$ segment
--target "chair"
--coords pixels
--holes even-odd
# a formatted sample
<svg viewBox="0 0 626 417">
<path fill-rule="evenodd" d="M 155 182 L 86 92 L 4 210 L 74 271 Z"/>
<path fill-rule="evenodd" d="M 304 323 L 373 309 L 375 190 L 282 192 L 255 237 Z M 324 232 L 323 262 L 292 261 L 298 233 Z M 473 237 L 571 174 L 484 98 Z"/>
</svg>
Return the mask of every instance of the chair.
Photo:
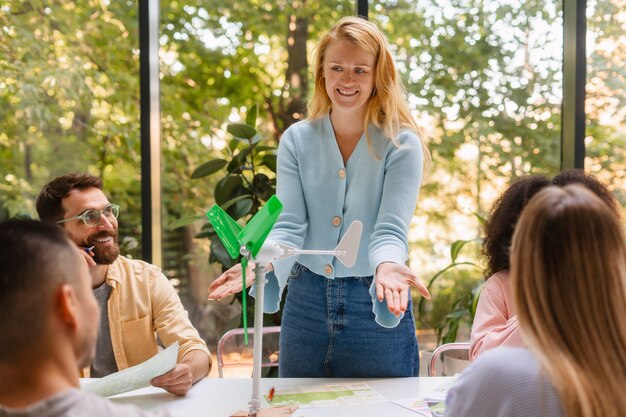
<svg viewBox="0 0 626 417">
<path fill-rule="evenodd" d="M 428 376 L 450 376 L 461 372 L 461 371 L 470 364 L 469 356 L 470 342 L 458 342 L 454 343 L 449 343 L 442 345 L 435 349 L 429 361 Z M 441 364 L 441 374 L 436 373 L 436 368 L 439 361 Z"/>
<path fill-rule="evenodd" d="M 249 340 L 247 347 L 244 342 L 244 328 L 236 328 L 227 332 L 219 339 L 216 354 L 219 377 L 223 379 L 223 368 L 239 368 L 235 376 L 251 376 L 253 363 L 253 343 L 254 328 L 248 328 Z M 280 326 L 263 327 L 262 368 L 274 367 L 278 367 Z"/>
</svg>

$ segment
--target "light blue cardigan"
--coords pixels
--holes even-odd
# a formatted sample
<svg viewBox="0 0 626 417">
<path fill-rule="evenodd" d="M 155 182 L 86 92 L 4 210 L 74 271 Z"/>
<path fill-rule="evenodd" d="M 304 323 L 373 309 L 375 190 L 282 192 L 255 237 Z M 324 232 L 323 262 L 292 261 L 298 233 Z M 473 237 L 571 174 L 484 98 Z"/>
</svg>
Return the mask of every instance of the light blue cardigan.
<svg viewBox="0 0 626 417">
<path fill-rule="evenodd" d="M 375 126 L 369 127 L 370 150 L 364 134 L 344 167 L 342 156 L 336 141 L 330 118 L 326 115 L 319 119 L 303 121 L 293 125 L 284 132 L 279 145 L 277 163 L 277 196 L 285 206 L 269 238 L 297 248 L 332 250 L 353 221 L 360 220 L 363 224 L 363 233 L 356 263 L 349 269 L 332 256 L 302 255 L 297 258 L 288 258 L 274 263 L 274 273 L 268 273 L 264 307 L 265 312 L 276 312 L 291 269 L 295 260 L 315 273 L 331 279 L 335 277 L 372 276 L 378 265 L 383 262 L 406 263 L 408 250 L 407 233 L 414 212 L 422 177 L 423 155 L 420 140 L 414 132 L 403 129 L 399 136 L 401 147 L 397 147 Z M 386 302 L 378 302 L 375 296 L 375 285 L 370 288 L 376 320 L 383 327 L 395 327 L 401 319 L 388 312 Z M 335 217 L 342 219 L 338 227 L 332 222 Z M 332 271 L 327 273 L 330 264 Z"/>
</svg>

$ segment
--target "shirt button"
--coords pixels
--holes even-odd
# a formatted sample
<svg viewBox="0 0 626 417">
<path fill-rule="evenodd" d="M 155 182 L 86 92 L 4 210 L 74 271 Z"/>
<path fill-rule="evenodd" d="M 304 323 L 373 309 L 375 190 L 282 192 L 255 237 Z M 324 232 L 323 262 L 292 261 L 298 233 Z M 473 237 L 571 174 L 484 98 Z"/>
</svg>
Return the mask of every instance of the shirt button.
<svg viewBox="0 0 626 417">
<path fill-rule="evenodd" d="M 338 175 L 340 179 L 344 179 L 346 175 L 346 173 L 345 168 L 344 170 L 343 168 L 339 170 Z"/>
<path fill-rule="evenodd" d="M 341 225 L 342 221 L 340 217 L 338 216 L 334 216 L 332 220 L 332 224 L 337 227 Z"/>
<path fill-rule="evenodd" d="M 333 271 L 333 267 L 330 265 L 326 265 L 324 269 L 325 274 L 330 275 Z"/>
</svg>

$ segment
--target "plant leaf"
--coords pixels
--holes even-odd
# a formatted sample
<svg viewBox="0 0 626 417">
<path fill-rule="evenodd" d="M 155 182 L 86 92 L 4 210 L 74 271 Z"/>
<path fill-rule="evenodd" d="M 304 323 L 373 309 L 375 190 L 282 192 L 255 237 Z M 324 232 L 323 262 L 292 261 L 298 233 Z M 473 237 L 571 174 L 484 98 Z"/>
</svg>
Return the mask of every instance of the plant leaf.
<svg viewBox="0 0 626 417">
<path fill-rule="evenodd" d="M 256 104 L 249 109 L 249 110 L 246 116 L 246 124 L 251 125 L 249 126 L 255 127 L 256 125 L 256 121 L 258 114 L 258 108 Z"/>
<path fill-rule="evenodd" d="M 274 146 L 266 145 L 260 145 L 255 147 L 255 150 L 257 154 L 263 152 L 272 150 L 275 151 L 278 149 Z"/>
<path fill-rule="evenodd" d="M 487 222 L 486 218 L 475 212 L 471 213 L 477 218 L 481 226 L 485 226 L 486 222 Z"/>
<path fill-rule="evenodd" d="M 236 220 L 250 213 L 253 206 L 253 201 L 251 197 L 246 199 L 242 199 L 234 204 L 228 212 L 234 220 Z"/>
<path fill-rule="evenodd" d="M 476 311 L 478 302 L 481 294 L 484 287 L 485 282 L 482 282 L 473 289 L 472 289 L 471 293 L 471 297 L 470 314 L 471 320 L 470 324 L 474 322 L 473 321 Z"/>
<path fill-rule="evenodd" d="M 241 172 L 241 167 L 246 161 L 247 156 L 250 154 L 252 148 L 248 147 L 239 152 L 236 156 L 235 155 L 228 165 L 227 168 L 228 172 L 232 173 L 237 172 Z"/>
<path fill-rule="evenodd" d="M 254 127 L 247 124 L 241 123 L 235 123 L 227 125 L 227 131 L 232 134 L 235 138 L 249 140 L 254 137 L 257 132 Z"/>
<path fill-rule="evenodd" d="M 228 147 L 232 154 L 233 153 L 234 153 L 238 146 L 238 145 L 242 143 L 240 140 L 234 139 L 230 141 Z"/>
<path fill-rule="evenodd" d="M 277 163 L 277 159 L 276 155 L 268 154 L 264 154 L 262 160 L 262 164 L 268 167 L 272 172 L 276 172 Z"/>
<path fill-rule="evenodd" d="M 454 320 L 449 323 L 449 325 L 448 330 L 443 338 L 442 343 L 451 343 L 457 340 L 456 339 L 456 338 L 459 326 L 459 320 Z"/>
<path fill-rule="evenodd" d="M 216 204 L 220 205 L 220 206 L 231 199 L 235 196 L 239 195 L 238 190 L 243 188 L 243 180 L 240 176 L 236 175 L 228 175 L 218 182 L 216 186 L 214 195 Z"/>
<path fill-rule="evenodd" d="M 192 173 L 191 178 L 194 179 L 205 177 L 214 173 L 225 167 L 229 161 L 222 159 L 215 159 L 204 163 L 197 167 Z"/>
<path fill-rule="evenodd" d="M 236 263 L 231 258 L 228 252 L 218 237 L 217 236 L 211 240 L 210 248 L 212 257 L 214 259 L 221 264 L 228 268 L 232 267 Z"/>
<path fill-rule="evenodd" d="M 171 223 L 168 227 L 169 230 L 173 230 L 189 224 L 193 223 L 198 220 L 205 219 L 205 215 L 193 215 L 189 216 L 186 216 L 178 219 Z"/>
<path fill-rule="evenodd" d="M 235 197 L 220 205 L 221 208 L 225 211 L 238 202 L 245 199 L 250 199 L 252 198 L 248 195 L 242 195 Z"/>
<path fill-rule="evenodd" d="M 456 258 L 457 258 L 459 253 L 463 247 L 464 245 L 471 241 L 468 240 L 458 240 L 452 243 L 450 252 L 452 263 L 456 262 Z"/>
<path fill-rule="evenodd" d="M 275 187 L 273 187 L 270 179 L 265 174 L 259 173 L 254 176 L 252 184 L 254 193 L 262 200 L 268 200 L 275 192 Z"/>
</svg>

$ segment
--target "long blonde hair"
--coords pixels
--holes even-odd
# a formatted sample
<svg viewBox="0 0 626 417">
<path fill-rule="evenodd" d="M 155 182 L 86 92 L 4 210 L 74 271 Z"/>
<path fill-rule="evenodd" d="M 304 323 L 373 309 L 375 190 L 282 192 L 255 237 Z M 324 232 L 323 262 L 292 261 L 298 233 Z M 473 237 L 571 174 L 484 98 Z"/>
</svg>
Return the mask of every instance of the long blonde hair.
<svg viewBox="0 0 626 417">
<path fill-rule="evenodd" d="M 400 146 L 398 136 L 400 129 L 405 128 L 412 130 L 419 136 L 422 146 L 425 171 L 430 165 L 431 157 L 417 124 L 411 113 L 405 96 L 406 94 L 397 73 L 396 67 L 385 37 L 375 24 L 358 17 L 344 17 L 321 38 L 317 46 L 314 61 L 314 91 L 308 107 L 309 117 L 313 119 L 321 117 L 331 110 L 331 101 L 325 89 L 325 81 L 323 75 L 323 68 L 326 50 L 331 42 L 339 40 L 349 41 L 359 48 L 374 55 L 376 64 L 374 70 L 374 93 L 370 98 L 367 104 L 364 121 L 364 131 L 369 144 L 368 126 L 372 124 L 383 130 L 385 136 L 389 138 L 396 146 Z"/>
<path fill-rule="evenodd" d="M 620 223 L 610 207 L 582 185 L 570 185 L 565 187 L 548 187 L 537 194 L 523 211 L 514 235 L 511 251 L 511 271 L 514 301 L 517 308 L 520 328 L 529 347 L 539 359 L 542 368 L 556 388 L 567 417 L 626 416 L 626 319 L 626 246 Z"/>
</svg>

